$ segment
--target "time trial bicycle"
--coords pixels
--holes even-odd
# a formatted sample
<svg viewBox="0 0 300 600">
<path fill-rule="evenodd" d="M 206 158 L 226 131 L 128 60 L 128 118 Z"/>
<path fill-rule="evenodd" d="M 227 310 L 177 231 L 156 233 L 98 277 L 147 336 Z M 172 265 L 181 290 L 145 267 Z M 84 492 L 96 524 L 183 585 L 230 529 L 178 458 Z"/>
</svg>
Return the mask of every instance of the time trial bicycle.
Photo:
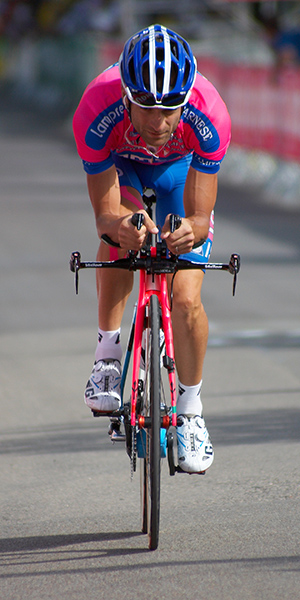
<svg viewBox="0 0 300 600">
<path fill-rule="evenodd" d="M 159 538 L 161 459 L 167 457 L 170 476 L 183 472 L 177 463 L 177 443 L 176 384 L 175 361 L 171 315 L 174 277 L 179 270 L 197 269 L 206 270 L 224 270 L 233 275 L 233 296 L 236 288 L 237 277 L 240 267 L 240 255 L 232 254 L 228 264 L 218 263 L 197 263 L 172 254 L 168 251 L 164 241 L 159 241 L 157 235 L 149 234 L 145 245 L 138 253 L 130 251 L 125 258 L 107 261 L 82 262 L 80 252 L 72 252 L 70 262 L 70 270 L 75 273 L 75 290 L 78 295 L 79 270 L 89 268 L 125 269 L 131 271 L 140 271 L 139 293 L 132 320 L 122 371 L 120 409 L 112 413 L 98 413 L 94 411 L 94 416 L 108 416 L 110 420 L 110 433 L 112 441 L 125 441 L 131 465 L 131 477 L 136 470 L 138 458 L 141 463 L 141 525 L 143 533 L 148 534 L 150 551 L 158 547 Z M 131 393 L 129 402 L 124 402 L 124 391 L 131 356 L 133 356 Z M 153 204 L 155 196 L 145 196 L 144 200 L 149 216 L 153 219 Z M 170 229 L 172 233 L 180 225 L 182 219 L 177 215 L 170 215 Z M 132 223 L 139 229 L 143 226 L 143 213 L 135 213 L 132 218 Z M 101 239 L 113 246 L 120 246 L 105 235 Z M 168 291 L 167 274 L 172 274 L 171 291 Z M 167 374 L 168 383 L 166 386 L 163 371 Z M 165 390 L 169 387 L 169 395 Z"/>
</svg>

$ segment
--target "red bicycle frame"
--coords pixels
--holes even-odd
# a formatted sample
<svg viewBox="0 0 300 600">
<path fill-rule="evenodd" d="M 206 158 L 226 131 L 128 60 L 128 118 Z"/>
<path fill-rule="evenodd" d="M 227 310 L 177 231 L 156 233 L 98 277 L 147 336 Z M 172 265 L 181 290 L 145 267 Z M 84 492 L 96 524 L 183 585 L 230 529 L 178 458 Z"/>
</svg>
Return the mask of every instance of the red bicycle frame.
<svg viewBox="0 0 300 600">
<path fill-rule="evenodd" d="M 152 294 L 157 294 L 161 308 L 162 328 L 164 333 L 166 350 L 166 354 L 168 361 L 168 372 L 171 402 L 171 415 L 172 425 L 176 426 L 177 422 L 176 409 L 176 387 L 175 364 L 173 335 L 166 274 L 165 273 L 157 274 L 147 274 L 143 269 L 140 273 L 140 283 L 135 326 L 134 341 L 132 384 L 131 411 L 131 425 L 136 426 L 136 407 L 138 395 L 138 387 L 142 342 L 142 337 L 146 307 Z M 156 257 L 156 247 L 151 247 L 151 256 Z"/>
</svg>

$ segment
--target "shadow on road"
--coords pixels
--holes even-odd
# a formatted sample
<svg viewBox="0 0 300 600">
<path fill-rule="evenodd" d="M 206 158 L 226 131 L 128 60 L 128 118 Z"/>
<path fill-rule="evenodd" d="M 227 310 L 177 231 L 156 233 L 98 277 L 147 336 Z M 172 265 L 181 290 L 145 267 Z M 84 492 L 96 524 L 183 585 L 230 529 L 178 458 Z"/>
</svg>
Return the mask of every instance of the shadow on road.
<svg viewBox="0 0 300 600">
<path fill-rule="evenodd" d="M 114 548 L 113 543 L 143 535 L 135 532 L 114 533 L 106 533 L 42 536 L 32 537 L 10 538 L 2 540 L 0 544 L 0 551 L 3 560 L 9 561 L 9 566 L 12 572 L 0 575 L 0 579 L 41 577 L 46 575 L 59 576 L 84 573 L 89 574 L 95 573 L 140 571 L 142 569 L 160 569 L 164 567 L 181 568 L 197 567 L 206 565 L 211 568 L 223 565 L 227 565 L 251 568 L 255 567 L 285 571 L 300 571 L 300 565 L 299 556 L 276 556 L 233 558 L 207 559 L 200 557 L 196 560 L 153 560 L 153 553 L 144 548 Z M 151 560 L 145 560 L 144 563 L 120 564 L 113 563 L 109 565 L 101 563 L 101 559 L 136 554 L 144 554 L 145 558 L 148 556 Z M 89 565 L 88 558 L 92 561 L 100 561 L 95 565 Z M 85 566 L 80 566 L 77 562 L 85 560 Z M 26 570 L 30 564 L 30 571 Z"/>
<path fill-rule="evenodd" d="M 287 441 L 292 442 L 300 442 L 300 409 L 280 409 L 272 410 L 268 409 L 264 410 L 248 411 L 238 414 L 211 416 L 208 420 L 209 429 L 216 444 L 225 445 L 256 444 Z M 11 455 L 34 456 L 38 455 L 89 452 L 107 452 L 113 450 L 114 453 L 125 452 L 125 445 L 121 443 L 117 445 L 112 445 L 104 430 L 81 428 L 76 424 L 65 429 L 59 426 L 48 431 L 44 429 L 35 428 L 26 434 L 18 432 L 2 435 L 0 446 L 0 455 Z M 276 391 L 260 392 L 274 396 Z M 299 390 L 294 390 L 290 393 L 299 393 Z M 261 393 L 256 391 L 255 396 Z M 233 395 L 238 396 L 237 391 Z M 284 390 L 279 393 L 284 394 Z"/>
<path fill-rule="evenodd" d="M 261 444 L 286 441 L 290 443 L 300 441 L 300 409 L 280 409 L 272 410 L 268 408 L 265 410 L 249 411 L 239 414 L 224 415 L 209 417 L 208 422 L 209 430 L 215 443 L 220 446 L 235 445 Z M 274 396 L 274 391 L 269 393 Z M 255 396 L 259 393 L 255 391 Z"/>
<path fill-rule="evenodd" d="M 53 550 L 57 548 L 62 548 L 68 546 L 75 546 L 85 544 L 111 542 L 138 537 L 144 534 L 137 532 L 126 532 L 81 533 L 68 535 L 61 534 L 46 536 L 33 536 L 14 538 L 5 538 L 0 540 L 0 554 L 9 554 L 27 552 L 32 552 L 41 550 Z M 133 549 L 126 552 L 142 552 L 144 549 Z"/>
</svg>

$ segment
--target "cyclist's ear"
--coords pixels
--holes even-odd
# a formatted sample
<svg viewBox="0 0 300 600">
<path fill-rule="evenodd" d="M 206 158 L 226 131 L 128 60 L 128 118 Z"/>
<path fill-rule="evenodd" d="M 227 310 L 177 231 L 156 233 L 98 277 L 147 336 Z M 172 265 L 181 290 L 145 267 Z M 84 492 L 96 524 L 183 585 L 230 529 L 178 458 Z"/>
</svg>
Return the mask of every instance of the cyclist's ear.
<svg viewBox="0 0 300 600">
<path fill-rule="evenodd" d="M 122 98 L 123 104 L 127 112 L 130 119 L 131 121 L 131 104 L 128 98 L 124 89 L 123 88 L 122 94 Z"/>
</svg>

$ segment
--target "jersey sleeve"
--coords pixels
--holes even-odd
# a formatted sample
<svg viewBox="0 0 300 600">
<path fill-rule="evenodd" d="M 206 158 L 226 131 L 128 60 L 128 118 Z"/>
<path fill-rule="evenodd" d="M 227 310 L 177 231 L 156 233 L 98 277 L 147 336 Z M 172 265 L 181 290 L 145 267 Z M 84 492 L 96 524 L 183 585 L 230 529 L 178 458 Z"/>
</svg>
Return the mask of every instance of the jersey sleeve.
<svg viewBox="0 0 300 600">
<path fill-rule="evenodd" d="M 185 108 L 182 116 L 186 133 L 187 143 L 193 154 L 191 166 L 197 170 L 207 173 L 217 173 L 230 143 L 231 135 L 231 120 L 226 105 L 212 84 L 198 73 L 190 101 Z"/>
<path fill-rule="evenodd" d="M 120 80 L 117 67 L 112 67 L 89 84 L 85 91 L 73 118 L 73 129 L 78 153 L 83 162 L 84 169 L 87 173 L 92 174 L 103 172 L 113 165 L 113 161 L 111 155 L 111 151 L 115 148 L 120 128 L 124 118 L 124 107 L 121 95 Z"/>
</svg>

